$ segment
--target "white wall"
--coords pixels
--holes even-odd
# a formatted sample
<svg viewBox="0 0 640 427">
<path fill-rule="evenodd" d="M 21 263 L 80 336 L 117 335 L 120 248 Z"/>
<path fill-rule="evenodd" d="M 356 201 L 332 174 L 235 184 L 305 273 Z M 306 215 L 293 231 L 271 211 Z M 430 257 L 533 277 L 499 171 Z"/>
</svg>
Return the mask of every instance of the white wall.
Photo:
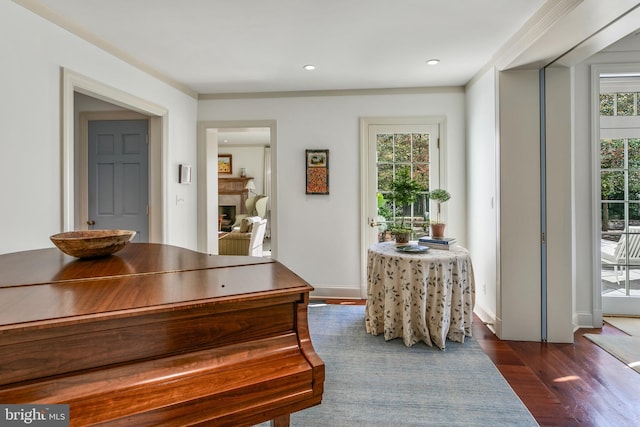
<svg viewBox="0 0 640 427">
<path fill-rule="evenodd" d="M 278 184 L 277 219 L 278 259 L 327 296 L 360 297 L 360 286 L 367 281 L 361 276 L 360 261 L 366 249 L 360 247 L 360 231 L 362 216 L 360 211 L 359 122 L 360 117 L 391 116 L 446 116 L 447 169 L 449 173 L 447 185 L 453 196 L 449 203 L 449 230 L 465 243 L 466 184 L 464 134 L 464 92 L 459 88 L 419 94 L 396 94 L 242 99 L 230 100 L 200 100 L 198 111 L 198 121 L 227 120 L 277 120 L 277 176 Z M 305 195 L 305 171 L 304 152 L 305 148 L 330 149 L 330 195 Z"/>
<path fill-rule="evenodd" d="M 221 178 L 228 177 L 240 177 L 240 168 L 246 168 L 247 177 L 253 177 L 256 188 L 254 191 L 257 194 L 264 194 L 264 146 L 237 146 L 219 145 L 219 154 L 232 154 L 232 166 L 233 168 L 232 175 L 222 175 Z"/>
<path fill-rule="evenodd" d="M 497 181 L 497 154 L 496 150 L 497 138 L 497 126 L 496 71 L 491 68 L 468 85 L 466 89 L 467 126 L 467 210 L 468 248 L 472 255 L 476 285 L 476 312 L 484 321 L 495 324 L 497 312 L 496 302 L 497 296 L 497 250 L 498 246 L 496 197 Z"/>
<path fill-rule="evenodd" d="M 166 233 L 164 242 L 195 249 L 197 245 L 197 208 L 196 185 L 186 186 L 177 183 L 178 163 L 196 164 L 196 119 L 197 101 L 191 97 L 125 63 L 10 1 L 2 1 L 0 5 L 0 56 L 3 64 L 0 68 L 0 142 L 0 181 L 2 185 L 2 208 L 0 215 L 0 253 L 4 253 L 53 246 L 47 237 L 60 231 L 62 226 L 61 114 L 61 68 L 63 67 L 102 83 L 161 106 L 169 111 L 165 127 L 167 145 L 164 149 L 164 186 Z M 177 194 L 183 197 L 186 203 L 177 207 L 175 201 Z"/>
</svg>

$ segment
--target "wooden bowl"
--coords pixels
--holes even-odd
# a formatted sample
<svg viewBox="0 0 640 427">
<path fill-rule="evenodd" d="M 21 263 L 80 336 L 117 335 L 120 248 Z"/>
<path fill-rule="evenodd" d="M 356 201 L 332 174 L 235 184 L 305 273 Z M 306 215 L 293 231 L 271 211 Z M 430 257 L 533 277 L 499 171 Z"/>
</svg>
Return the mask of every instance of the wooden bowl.
<svg viewBox="0 0 640 427">
<path fill-rule="evenodd" d="M 50 240 L 64 253 L 78 258 L 92 258 L 108 256 L 124 248 L 130 241 L 135 236 L 136 232 L 127 230 L 81 230 L 79 231 L 64 232 L 50 236 Z"/>
</svg>

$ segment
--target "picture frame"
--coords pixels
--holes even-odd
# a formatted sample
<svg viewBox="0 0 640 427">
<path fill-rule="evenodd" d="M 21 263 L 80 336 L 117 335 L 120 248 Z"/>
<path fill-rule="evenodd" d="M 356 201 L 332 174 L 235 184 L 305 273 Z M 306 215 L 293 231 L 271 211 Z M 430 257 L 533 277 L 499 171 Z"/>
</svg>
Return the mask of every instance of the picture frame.
<svg viewBox="0 0 640 427">
<path fill-rule="evenodd" d="M 230 154 L 219 154 L 218 157 L 218 173 L 221 174 L 232 174 L 233 169 L 232 168 L 232 155 Z"/>
<path fill-rule="evenodd" d="M 306 178 L 306 194 L 319 194 L 324 195 L 329 194 L 329 149 L 306 149 L 305 152 Z"/>
</svg>

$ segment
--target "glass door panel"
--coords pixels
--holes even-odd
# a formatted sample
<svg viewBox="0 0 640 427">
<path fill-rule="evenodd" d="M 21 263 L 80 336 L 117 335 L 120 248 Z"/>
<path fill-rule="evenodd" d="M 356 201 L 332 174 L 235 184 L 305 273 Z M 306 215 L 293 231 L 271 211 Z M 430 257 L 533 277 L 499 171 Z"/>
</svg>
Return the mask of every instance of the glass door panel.
<svg viewBox="0 0 640 427">
<path fill-rule="evenodd" d="M 600 158 L 601 250 L 601 289 L 603 300 L 603 313 L 608 314 L 633 314 L 620 312 L 628 309 L 630 300 L 639 296 L 640 282 L 640 138 L 620 138 L 618 139 L 602 139 L 600 145 Z M 621 305 L 621 298 L 630 298 L 628 301 Z"/>
<path fill-rule="evenodd" d="M 412 240 L 428 233 L 429 215 L 429 201 L 427 195 L 429 188 L 437 188 L 439 181 L 439 163 L 440 159 L 438 143 L 439 135 L 439 128 L 437 124 L 369 124 L 367 134 L 367 204 L 367 231 L 365 237 L 365 246 L 368 247 L 374 243 L 389 238 L 389 231 L 391 227 L 403 221 L 405 226 L 409 225 L 413 230 Z M 412 205 L 404 209 L 394 205 L 388 198 L 391 188 L 391 183 L 401 169 L 407 169 L 411 177 L 420 183 L 424 191 Z"/>
<path fill-rule="evenodd" d="M 393 133 L 376 133 L 376 155 L 378 214 L 377 219 L 379 234 L 379 241 L 389 237 L 385 232 L 393 226 L 401 223 L 413 229 L 412 240 L 428 233 L 429 210 L 427 193 L 429 189 L 430 175 L 430 165 L 431 133 L 403 133 L 395 132 Z M 411 177 L 419 182 L 423 188 L 423 192 L 412 206 L 407 207 L 395 206 L 388 198 L 391 188 L 391 183 L 401 169 L 408 169 Z"/>
</svg>

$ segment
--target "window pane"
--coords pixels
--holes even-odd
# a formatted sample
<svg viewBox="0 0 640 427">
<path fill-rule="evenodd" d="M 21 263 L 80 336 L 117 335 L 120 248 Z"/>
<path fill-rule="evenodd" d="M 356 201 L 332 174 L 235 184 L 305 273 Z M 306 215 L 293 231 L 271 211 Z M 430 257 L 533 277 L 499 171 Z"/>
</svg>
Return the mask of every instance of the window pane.
<svg viewBox="0 0 640 427">
<path fill-rule="evenodd" d="M 640 171 L 636 170 L 634 171 L 629 171 L 628 176 L 629 180 L 628 185 L 629 185 L 628 192 L 628 201 L 635 201 L 640 200 Z"/>
<path fill-rule="evenodd" d="M 628 148 L 628 168 L 631 170 L 640 169 L 640 139 L 636 138 L 631 138 L 627 140 Z"/>
<path fill-rule="evenodd" d="M 613 116 L 614 108 L 614 94 L 600 94 L 600 115 L 605 116 Z"/>
<path fill-rule="evenodd" d="M 601 172 L 601 200 L 624 200 L 624 172 Z"/>
<path fill-rule="evenodd" d="M 634 97 L 634 93 L 617 93 L 617 102 L 616 115 L 621 116 L 630 116 L 634 115 L 634 103 L 635 105 Z"/>
<path fill-rule="evenodd" d="M 608 203 L 604 201 L 601 205 L 601 220 L 603 236 L 605 232 L 611 232 L 613 237 L 617 237 L 624 228 L 624 204 L 621 202 L 617 203 L 613 202 Z"/>
<path fill-rule="evenodd" d="M 378 191 L 381 192 L 386 192 L 391 190 L 391 183 L 393 179 L 393 164 L 378 164 L 377 167 Z"/>
<path fill-rule="evenodd" d="M 640 203 L 636 202 L 631 202 L 633 203 L 629 203 L 629 226 L 634 228 L 632 230 L 630 227 L 630 232 L 635 233 L 640 233 L 640 228 L 638 228 L 640 225 Z"/>
<path fill-rule="evenodd" d="M 414 203 L 414 211 L 413 216 L 422 221 L 425 218 L 424 215 L 428 210 L 428 201 L 426 195 L 427 194 L 423 194 L 418 196 L 417 200 Z"/>
<path fill-rule="evenodd" d="M 621 139 L 602 139 L 601 142 L 600 155 L 601 169 L 622 169 L 624 166 L 624 141 Z"/>
<path fill-rule="evenodd" d="M 411 162 L 411 134 L 394 134 L 395 142 L 395 162 Z"/>
<path fill-rule="evenodd" d="M 377 134 L 377 162 L 393 162 L 393 134 Z"/>
<path fill-rule="evenodd" d="M 429 134 L 412 134 L 413 144 L 413 162 L 429 162 Z"/>
<path fill-rule="evenodd" d="M 425 192 L 429 190 L 429 164 L 415 164 L 413 172 L 413 178 L 418 182 Z"/>
</svg>

